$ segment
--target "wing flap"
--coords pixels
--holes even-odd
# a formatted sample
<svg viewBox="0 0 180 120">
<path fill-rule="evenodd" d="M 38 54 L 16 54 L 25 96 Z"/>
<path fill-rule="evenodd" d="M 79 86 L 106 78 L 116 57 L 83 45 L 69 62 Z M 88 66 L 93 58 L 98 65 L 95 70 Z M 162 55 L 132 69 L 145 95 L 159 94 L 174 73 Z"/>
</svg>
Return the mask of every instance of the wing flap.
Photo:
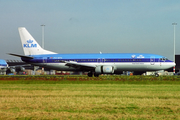
<svg viewBox="0 0 180 120">
<path fill-rule="evenodd" d="M 97 66 L 93 65 L 91 65 L 83 64 L 72 61 L 60 61 L 66 63 L 65 66 L 67 66 L 81 69 L 89 69 L 87 70 L 92 69 L 93 69 Z"/>
</svg>

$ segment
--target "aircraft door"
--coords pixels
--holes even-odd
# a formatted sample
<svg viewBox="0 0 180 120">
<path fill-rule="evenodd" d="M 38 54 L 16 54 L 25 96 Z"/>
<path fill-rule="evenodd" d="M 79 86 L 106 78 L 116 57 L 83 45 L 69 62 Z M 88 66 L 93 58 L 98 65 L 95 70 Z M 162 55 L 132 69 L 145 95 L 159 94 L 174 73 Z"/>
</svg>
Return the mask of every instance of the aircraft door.
<svg viewBox="0 0 180 120">
<path fill-rule="evenodd" d="M 161 67 L 161 60 L 159 59 L 158 61 Z"/>
<path fill-rule="evenodd" d="M 105 59 L 103 57 L 101 61 L 102 61 L 103 64 L 105 61 Z"/>
<path fill-rule="evenodd" d="M 150 64 L 153 65 L 155 64 L 155 57 L 153 56 L 151 57 L 150 58 Z"/>
<path fill-rule="evenodd" d="M 47 58 L 45 57 L 43 57 L 42 62 L 45 66 L 47 63 Z"/>
<path fill-rule="evenodd" d="M 97 62 L 100 63 L 101 61 L 100 57 L 99 59 L 98 57 Z"/>
</svg>

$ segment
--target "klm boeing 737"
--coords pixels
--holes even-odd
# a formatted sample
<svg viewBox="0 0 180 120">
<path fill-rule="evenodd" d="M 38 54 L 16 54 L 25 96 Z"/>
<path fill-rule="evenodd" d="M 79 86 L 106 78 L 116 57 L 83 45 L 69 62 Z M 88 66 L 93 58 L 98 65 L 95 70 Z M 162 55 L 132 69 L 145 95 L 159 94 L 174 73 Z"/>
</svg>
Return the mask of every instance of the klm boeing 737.
<svg viewBox="0 0 180 120">
<path fill-rule="evenodd" d="M 147 71 L 157 71 L 167 69 L 172 67 L 176 64 L 172 61 L 163 56 L 154 54 L 136 53 L 115 53 L 111 54 L 111 53 L 89 54 L 59 54 L 43 49 L 31 35 L 24 27 L 19 27 L 19 32 L 24 52 L 24 55 L 14 54 L 10 53 L 10 55 L 21 57 L 22 61 L 38 66 L 44 67 L 55 70 L 64 71 L 77 71 L 88 72 L 88 76 L 91 77 L 93 76 L 97 77 L 101 74 L 119 74 L 123 72 L 121 71 L 132 71 L 136 72 Z"/>
</svg>

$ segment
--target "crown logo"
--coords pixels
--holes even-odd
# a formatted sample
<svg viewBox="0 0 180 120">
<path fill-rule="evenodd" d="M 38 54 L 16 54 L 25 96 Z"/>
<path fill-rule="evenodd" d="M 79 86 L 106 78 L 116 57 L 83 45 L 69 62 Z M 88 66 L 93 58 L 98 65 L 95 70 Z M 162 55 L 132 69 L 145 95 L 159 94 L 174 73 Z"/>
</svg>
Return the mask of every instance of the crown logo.
<svg viewBox="0 0 180 120">
<path fill-rule="evenodd" d="M 134 58 L 137 56 L 135 55 L 130 56 L 133 58 Z"/>
<path fill-rule="evenodd" d="M 33 41 L 34 40 L 29 40 L 31 39 L 27 40 L 27 43 L 32 43 Z"/>
</svg>

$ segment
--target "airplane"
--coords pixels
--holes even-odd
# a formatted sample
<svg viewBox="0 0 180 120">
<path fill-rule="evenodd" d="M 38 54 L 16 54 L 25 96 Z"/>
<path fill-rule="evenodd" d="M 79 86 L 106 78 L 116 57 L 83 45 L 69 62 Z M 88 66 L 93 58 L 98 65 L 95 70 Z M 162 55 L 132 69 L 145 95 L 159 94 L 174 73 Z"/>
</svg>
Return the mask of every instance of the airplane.
<svg viewBox="0 0 180 120">
<path fill-rule="evenodd" d="M 17 72 L 17 73 L 20 72 L 24 72 L 25 70 L 24 66 L 23 68 L 24 65 L 20 65 L 10 66 L 8 64 L 4 59 L 0 59 L 0 75 L 10 74 L 11 72 L 11 74 Z"/>
<path fill-rule="evenodd" d="M 2 59 L 0 59 L 0 73 L 3 74 L 4 74 L 4 71 L 5 73 L 8 67 L 8 65 L 6 61 Z"/>
<path fill-rule="evenodd" d="M 91 77 L 93 76 L 97 77 L 101 74 L 119 74 L 123 72 L 124 71 L 133 71 L 139 73 L 137 72 L 151 71 L 155 71 L 164 70 L 172 67 L 176 64 L 172 61 L 163 56 L 155 54 L 141 53 L 105 53 L 99 52 L 101 53 L 75 54 L 60 54 L 47 50 L 43 49 L 32 36 L 27 30 L 25 27 L 20 27 L 18 28 L 22 45 L 24 53 L 24 55 L 9 53 L 9 55 L 18 56 L 16 57 L 21 57 L 22 61 L 26 62 L 26 63 L 51 69 L 61 71 L 77 71 L 88 72 L 88 76 Z M 159 77 L 159 75 L 156 71 L 155 75 Z"/>
</svg>

